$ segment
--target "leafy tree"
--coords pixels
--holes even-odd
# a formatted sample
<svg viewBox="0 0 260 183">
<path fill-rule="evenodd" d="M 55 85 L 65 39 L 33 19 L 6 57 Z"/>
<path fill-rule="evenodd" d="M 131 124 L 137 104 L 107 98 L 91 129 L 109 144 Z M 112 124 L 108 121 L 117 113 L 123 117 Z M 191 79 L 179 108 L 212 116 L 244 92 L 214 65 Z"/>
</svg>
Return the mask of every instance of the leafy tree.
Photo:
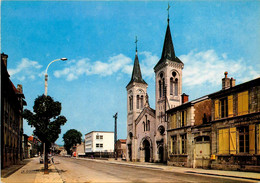
<svg viewBox="0 0 260 183">
<path fill-rule="evenodd" d="M 61 133 L 61 125 L 65 124 L 67 120 L 64 116 L 60 115 L 61 109 L 61 103 L 57 101 L 54 101 L 52 97 L 43 95 L 41 95 L 36 98 L 34 102 L 33 113 L 29 110 L 25 109 L 23 113 L 23 118 L 27 120 L 29 125 L 30 125 L 35 128 L 34 133 L 44 144 L 45 142 L 45 159 L 47 159 L 46 157 L 49 151 L 51 144 L 55 142 L 58 138 L 60 133 Z M 48 163 L 47 165 L 47 170 L 48 168 Z M 48 160 L 46 160 L 45 165 L 47 161 Z"/>
<path fill-rule="evenodd" d="M 72 147 L 78 144 L 79 143 L 81 143 L 81 139 L 82 135 L 81 132 L 78 131 L 74 129 L 71 129 L 69 130 L 63 135 L 64 147 L 68 154 L 71 154 L 71 150 L 70 152 L 71 147 Z"/>
</svg>

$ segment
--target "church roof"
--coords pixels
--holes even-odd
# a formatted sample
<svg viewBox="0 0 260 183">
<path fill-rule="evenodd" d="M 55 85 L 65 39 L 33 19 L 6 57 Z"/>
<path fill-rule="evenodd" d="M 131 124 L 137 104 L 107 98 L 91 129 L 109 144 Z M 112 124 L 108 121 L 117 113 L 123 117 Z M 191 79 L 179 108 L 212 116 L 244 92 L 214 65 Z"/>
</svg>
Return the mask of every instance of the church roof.
<svg viewBox="0 0 260 183">
<path fill-rule="evenodd" d="M 154 68 L 155 68 L 162 63 L 166 61 L 166 59 L 170 60 L 174 62 L 181 63 L 183 64 L 181 60 L 177 57 L 176 57 L 173 44 L 172 39 L 169 23 L 169 20 L 168 23 L 165 36 L 163 48 L 161 58 Z"/>
<path fill-rule="evenodd" d="M 127 87 L 132 83 L 134 82 L 139 83 L 147 84 L 142 78 L 141 70 L 140 68 L 138 56 L 136 51 L 136 53 L 134 63 L 132 74 L 131 80 L 130 81 L 127 86 Z"/>
</svg>

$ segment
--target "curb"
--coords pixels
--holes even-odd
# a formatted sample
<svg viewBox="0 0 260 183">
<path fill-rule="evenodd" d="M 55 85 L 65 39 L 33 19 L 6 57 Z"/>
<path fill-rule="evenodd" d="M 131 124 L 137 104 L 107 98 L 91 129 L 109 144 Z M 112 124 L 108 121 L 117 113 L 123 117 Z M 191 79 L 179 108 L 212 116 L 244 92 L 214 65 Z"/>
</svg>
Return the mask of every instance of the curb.
<svg viewBox="0 0 260 183">
<path fill-rule="evenodd" d="M 148 166 L 150 165 L 145 165 L 139 164 L 141 165 L 129 163 L 124 163 L 112 161 L 108 161 L 95 159 L 77 158 L 76 159 L 88 161 L 94 161 L 107 163 L 114 164 L 118 164 L 127 166 L 131 166 L 147 168 L 153 169 L 160 170 L 168 172 L 184 173 L 187 174 L 196 174 L 212 176 L 216 176 L 221 177 L 219 176 L 230 178 L 242 179 L 256 181 L 260 181 L 260 175 L 259 173 L 259 178 L 245 177 L 232 175 L 222 174 L 206 172 L 200 172 L 189 170 L 179 171 L 168 169 L 170 168 L 169 166 L 161 167 L 151 167 L 157 165 Z"/>
</svg>

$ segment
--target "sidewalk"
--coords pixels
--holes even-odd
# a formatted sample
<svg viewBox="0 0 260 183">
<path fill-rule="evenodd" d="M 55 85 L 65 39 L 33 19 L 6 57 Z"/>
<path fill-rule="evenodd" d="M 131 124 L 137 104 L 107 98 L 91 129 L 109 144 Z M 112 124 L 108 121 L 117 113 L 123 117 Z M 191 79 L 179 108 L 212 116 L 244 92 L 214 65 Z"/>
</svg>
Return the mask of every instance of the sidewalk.
<svg viewBox="0 0 260 183">
<path fill-rule="evenodd" d="M 38 158 L 30 158 L 32 159 L 27 159 L 26 164 L 25 164 L 21 167 L 15 165 L 5 169 L 1 171 L 2 173 L 1 178 L 1 182 L 8 183 L 14 182 L 35 183 L 53 183 L 51 182 L 59 183 L 63 183 L 61 177 L 55 167 L 55 164 L 49 164 L 49 174 L 44 174 L 44 165 L 39 163 L 39 162 Z"/>
<path fill-rule="evenodd" d="M 222 176 L 230 178 L 236 178 L 250 180 L 256 181 L 260 181 L 260 173 L 249 172 L 233 171 L 215 170 L 209 169 L 189 168 L 183 167 L 169 166 L 162 164 L 153 163 L 135 162 L 128 162 L 120 160 L 116 160 L 112 159 L 106 160 L 90 159 L 82 158 L 76 158 L 79 159 L 83 159 L 93 161 L 100 161 L 108 163 L 120 164 L 128 166 L 134 166 L 143 167 L 161 170 L 169 172 L 175 172 L 189 174 L 198 174 L 203 175 L 218 176 Z"/>
</svg>

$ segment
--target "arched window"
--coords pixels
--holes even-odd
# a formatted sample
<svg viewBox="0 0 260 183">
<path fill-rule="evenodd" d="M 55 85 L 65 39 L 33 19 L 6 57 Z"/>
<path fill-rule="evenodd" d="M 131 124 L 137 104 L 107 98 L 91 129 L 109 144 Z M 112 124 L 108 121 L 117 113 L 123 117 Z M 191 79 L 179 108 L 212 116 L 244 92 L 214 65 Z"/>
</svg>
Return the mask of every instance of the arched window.
<svg viewBox="0 0 260 183">
<path fill-rule="evenodd" d="M 132 111 L 133 109 L 133 96 L 129 96 L 129 110 Z"/>
<path fill-rule="evenodd" d="M 161 99 L 162 94 L 161 93 L 161 79 L 159 82 L 159 96 Z"/>
<path fill-rule="evenodd" d="M 164 92 L 165 88 L 165 79 L 163 77 L 163 82 L 162 91 L 164 97 L 165 95 L 165 90 Z"/>
<path fill-rule="evenodd" d="M 143 122 L 143 127 L 145 132 L 145 122 Z"/>
<path fill-rule="evenodd" d="M 173 95 L 173 86 L 174 84 L 172 76 L 170 79 L 170 95 Z"/>
<path fill-rule="evenodd" d="M 178 78 L 176 78 L 175 81 L 175 96 L 178 96 Z"/>
<path fill-rule="evenodd" d="M 150 121 L 148 119 L 147 124 L 147 131 L 150 131 Z"/>
<path fill-rule="evenodd" d="M 137 97 L 137 107 L 136 105 L 137 109 L 139 109 L 139 101 L 140 99 L 138 94 Z"/>
<path fill-rule="evenodd" d="M 140 99 L 141 103 L 141 105 L 140 109 L 143 109 L 143 97 L 144 99 L 143 94 Z"/>
</svg>

